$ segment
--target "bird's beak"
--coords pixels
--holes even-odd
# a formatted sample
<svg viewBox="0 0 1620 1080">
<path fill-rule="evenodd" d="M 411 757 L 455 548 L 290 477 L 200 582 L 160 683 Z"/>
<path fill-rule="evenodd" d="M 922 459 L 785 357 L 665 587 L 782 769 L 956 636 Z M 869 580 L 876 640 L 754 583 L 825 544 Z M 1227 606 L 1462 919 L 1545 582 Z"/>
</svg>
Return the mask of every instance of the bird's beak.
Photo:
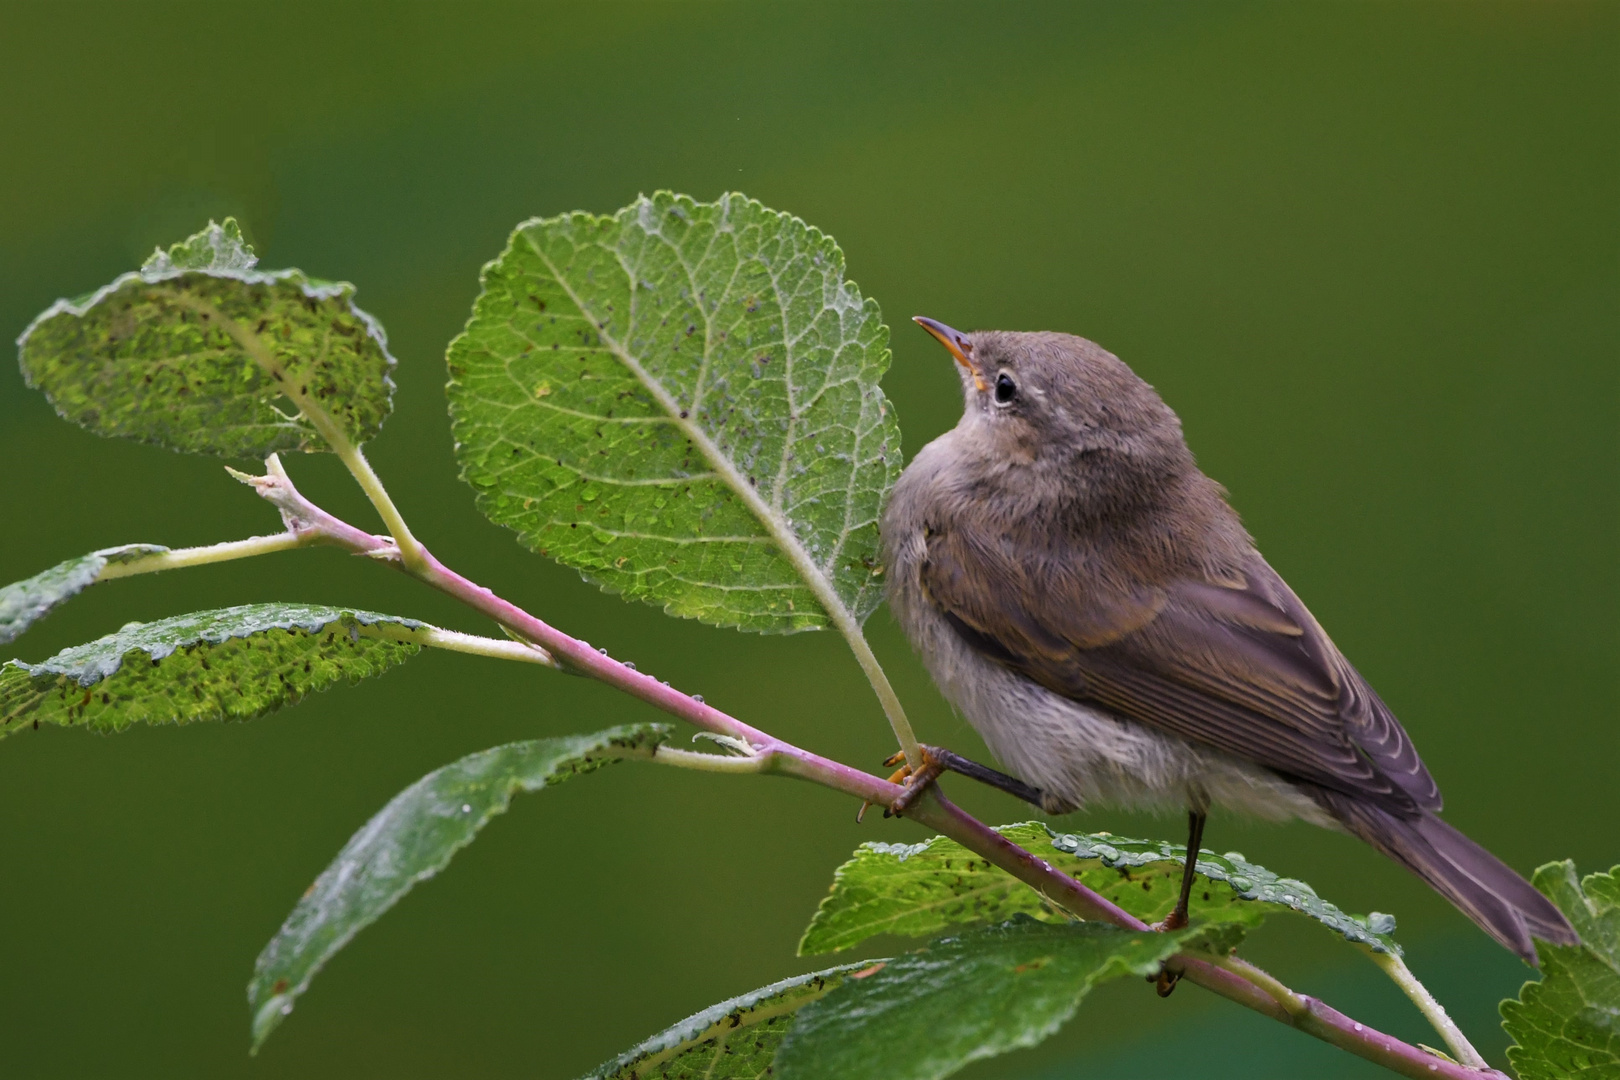
<svg viewBox="0 0 1620 1080">
<path fill-rule="evenodd" d="M 922 327 L 944 346 L 951 354 L 955 360 L 971 373 L 976 388 L 981 392 L 986 389 L 979 366 L 972 359 L 972 344 L 965 335 L 938 321 L 927 317 L 917 316 L 912 320 Z"/>
</svg>

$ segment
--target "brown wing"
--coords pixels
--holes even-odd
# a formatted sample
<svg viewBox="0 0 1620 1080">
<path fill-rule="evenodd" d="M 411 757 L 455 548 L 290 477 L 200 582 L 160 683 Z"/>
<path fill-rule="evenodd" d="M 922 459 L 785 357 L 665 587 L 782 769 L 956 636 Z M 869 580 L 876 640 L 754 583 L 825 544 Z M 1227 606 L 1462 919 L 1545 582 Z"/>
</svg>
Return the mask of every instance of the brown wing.
<svg viewBox="0 0 1620 1080">
<path fill-rule="evenodd" d="M 1285 775 L 1378 802 L 1398 813 L 1440 809 L 1439 792 L 1399 722 L 1336 648 L 1285 583 L 1256 552 L 1232 580 L 1215 583 L 1182 579 L 1156 587 L 1131 586 L 1094 570 L 1082 578 L 1043 553 L 983 549 L 962 532 L 931 533 L 920 579 L 928 595 L 971 646 L 1059 693 L 1263 765 Z M 996 581 L 993 593 L 972 583 Z"/>
</svg>

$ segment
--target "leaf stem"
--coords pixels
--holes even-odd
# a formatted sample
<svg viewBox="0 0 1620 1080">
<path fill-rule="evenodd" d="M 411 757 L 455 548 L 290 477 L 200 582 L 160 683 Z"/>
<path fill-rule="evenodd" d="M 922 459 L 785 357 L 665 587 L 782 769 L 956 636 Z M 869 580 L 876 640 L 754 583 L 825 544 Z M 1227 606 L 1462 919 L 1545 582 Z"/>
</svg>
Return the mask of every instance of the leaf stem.
<svg viewBox="0 0 1620 1080">
<path fill-rule="evenodd" d="M 1487 1063 L 1449 1016 L 1446 1011 L 1409 969 L 1401 956 L 1391 953 L 1378 953 L 1369 951 L 1372 960 L 1396 983 L 1440 1035 L 1457 1059 L 1464 1065 L 1479 1069 L 1487 1068 Z"/>
<path fill-rule="evenodd" d="M 391 623 L 381 623 L 357 628 L 361 636 L 413 643 L 449 651 L 534 664 L 555 668 L 560 666 L 545 650 L 536 645 L 512 640 L 488 638 L 429 626 L 410 627 Z"/>
<path fill-rule="evenodd" d="M 869 645 L 861 628 L 846 609 L 840 609 L 835 615 L 834 620 L 867 678 L 882 708 L 909 766 L 914 770 L 923 767 L 920 749 L 903 707 L 879 662 Z"/>
<path fill-rule="evenodd" d="M 564 670 L 593 677 L 703 730 L 746 741 L 768 764 L 757 767 L 753 758 L 732 759 L 660 747 L 652 759 L 674 765 L 726 772 L 773 772 L 808 780 L 861 800 L 890 805 L 905 788 L 785 742 L 609 657 L 606 653 L 560 631 L 447 568 L 423 547 L 421 569 L 407 565 L 391 540 L 364 533 L 305 500 L 277 464 L 269 475 L 251 480 L 261 496 L 277 506 L 291 530 L 318 534 L 319 540 L 386 561 L 491 618 L 525 640 L 542 647 Z M 1315 998 L 1287 991 L 1300 1006 L 1296 1014 L 1255 981 L 1258 976 L 1284 987 L 1249 964 L 1241 975 L 1198 955 L 1182 953 L 1168 960 L 1165 966 L 1188 981 L 1413 1080 L 1480 1080 L 1481 1076 L 1505 1077 L 1441 1059 L 1343 1015 Z M 1080 918 L 1106 921 L 1133 931 L 1152 932 L 1146 924 L 948 802 L 935 784 L 907 808 L 906 817 L 964 845 Z M 723 767 L 722 762 L 745 762 L 747 767 Z M 694 765 L 691 758 L 714 759 Z"/>
<path fill-rule="evenodd" d="M 744 774 L 758 774 L 770 771 L 774 755 L 767 753 L 742 756 L 715 754 L 691 751 L 665 745 L 656 747 L 651 759 L 656 763 L 705 772 Z"/>
<path fill-rule="evenodd" d="M 1267 972 L 1240 958 L 1234 956 L 1215 958 L 1212 962 L 1217 966 L 1235 974 L 1259 987 L 1272 997 L 1290 1016 L 1297 1017 L 1305 1015 L 1308 1011 L 1307 1005 L 1300 996 Z"/>
<path fill-rule="evenodd" d="M 327 424 L 333 428 L 332 434 L 322 433 L 378 512 L 400 552 L 401 558 L 413 571 L 424 567 L 423 558 L 424 550 L 412 533 L 379 478 L 369 464 L 360 447 L 350 444 L 328 419 Z"/>
<path fill-rule="evenodd" d="M 143 555 L 120 562 L 108 562 L 94 579 L 99 582 L 149 573 L 241 559 L 304 546 L 312 541 L 291 532 Z"/>
</svg>

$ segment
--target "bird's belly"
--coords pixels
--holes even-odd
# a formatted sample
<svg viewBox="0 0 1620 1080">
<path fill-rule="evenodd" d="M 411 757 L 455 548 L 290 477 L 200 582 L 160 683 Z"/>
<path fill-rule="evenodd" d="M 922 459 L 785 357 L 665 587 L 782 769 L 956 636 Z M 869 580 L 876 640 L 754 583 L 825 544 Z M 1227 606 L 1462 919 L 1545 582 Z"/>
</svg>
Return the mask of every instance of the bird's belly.
<svg viewBox="0 0 1620 1080">
<path fill-rule="evenodd" d="M 931 610 L 913 610 L 912 637 L 940 688 L 977 730 L 1003 766 L 1056 801 L 1074 806 L 1101 805 L 1132 809 L 1178 811 L 1200 801 L 1266 819 L 1281 820 L 1296 817 L 1327 827 L 1338 826 L 1309 795 L 1271 770 L 1063 697 L 988 659 L 967 645 L 940 615 Z"/>
</svg>

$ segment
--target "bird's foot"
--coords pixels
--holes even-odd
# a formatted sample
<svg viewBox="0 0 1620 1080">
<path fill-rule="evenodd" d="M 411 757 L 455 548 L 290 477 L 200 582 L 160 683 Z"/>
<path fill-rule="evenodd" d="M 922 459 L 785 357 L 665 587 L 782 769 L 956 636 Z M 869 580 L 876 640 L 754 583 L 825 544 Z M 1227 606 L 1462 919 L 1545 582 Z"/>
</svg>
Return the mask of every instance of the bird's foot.
<svg viewBox="0 0 1620 1080">
<path fill-rule="evenodd" d="M 890 778 L 890 783 L 903 783 L 906 789 L 884 810 L 884 817 L 903 816 L 904 811 L 930 787 L 947 768 L 936 748 L 920 744 L 921 767 L 915 770 L 908 764 L 902 764 Z M 904 762 L 904 753 L 898 753 L 885 760 L 885 765 L 892 765 Z"/>
<path fill-rule="evenodd" d="M 885 767 L 900 766 L 888 778 L 888 783 L 905 785 L 905 791 L 884 810 L 884 817 L 898 816 L 928 789 L 948 765 L 939 760 L 937 747 L 919 746 L 923 762 L 922 768 L 915 770 L 907 763 L 903 751 L 898 751 L 882 762 Z M 861 823 L 872 802 L 863 802 L 857 814 L 857 824 Z"/>
<path fill-rule="evenodd" d="M 1187 926 L 1189 921 L 1188 913 L 1186 909 L 1178 905 L 1178 907 L 1166 916 L 1161 922 L 1152 925 L 1150 929 L 1159 932 L 1179 930 Z"/>
<path fill-rule="evenodd" d="M 1166 968 L 1162 968 L 1156 975 L 1149 977 L 1148 981 L 1154 983 L 1156 993 L 1162 998 L 1168 998 L 1181 979 L 1181 975 Z"/>
<path fill-rule="evenodd" d="M 884 761 L 885 766 L 901 766 L 889 779 L 889 783 L 905 783 L 906 789 L 885 811 L 884 817 L 900 815 L 936 781 L 943 771 L 952 771 L 990 785 L 1052 813 L 1062 813 L 1076 808 L 1073 804 L 1051 796 L 1012 777 L 937 746 L 919 745 L 922 766 L 914 771 L 905 761 L 904 753 L 896 753 Z M 859 822 L 870 803 L 865 803 L 857 817 Z"/>
</svg>

